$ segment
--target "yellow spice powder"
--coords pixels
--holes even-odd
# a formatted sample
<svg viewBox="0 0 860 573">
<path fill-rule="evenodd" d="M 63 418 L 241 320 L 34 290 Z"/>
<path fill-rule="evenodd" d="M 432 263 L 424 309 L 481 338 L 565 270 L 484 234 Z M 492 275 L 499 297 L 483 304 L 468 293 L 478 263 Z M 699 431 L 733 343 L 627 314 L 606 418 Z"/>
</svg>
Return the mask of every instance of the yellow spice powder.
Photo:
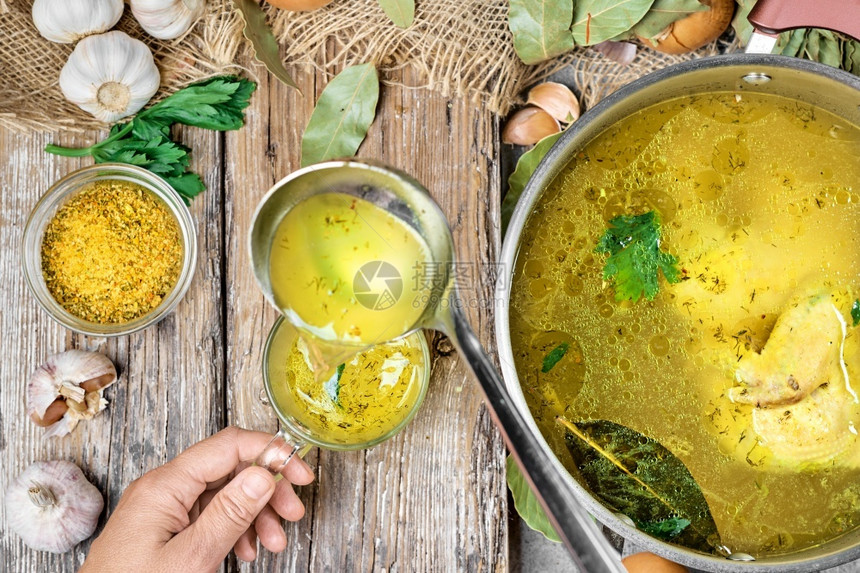
<svg viewBox="0 0 860 573">
<path fill-rule="evenodd" d="M 142 186 L 122 180 L 105 180 L 90 184 L 63 205 L 46 227 L 41 248 L 42 271 L 49 291 L 59 304 L 72 314 L 89 322 L 111 324 L 128 322 L 146 314 L 158 306 L 176 283 L 181 269 L 183 247 L 180 230 L 175 217 L 163 202 Z"/>
</svg>

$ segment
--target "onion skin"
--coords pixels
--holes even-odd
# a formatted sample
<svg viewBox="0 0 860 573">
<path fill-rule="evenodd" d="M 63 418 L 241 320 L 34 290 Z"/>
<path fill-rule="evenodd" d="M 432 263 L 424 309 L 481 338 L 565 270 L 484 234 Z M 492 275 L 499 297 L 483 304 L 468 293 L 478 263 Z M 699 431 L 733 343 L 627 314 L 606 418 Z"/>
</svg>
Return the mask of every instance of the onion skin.
<svg viewBox="0 0 860 573">
<path fill-rule="evenodd" d="M 639 38 L 644 44 L 658 51 L 669 54 L 684 54 L 695 50 L 717 39 L 730 25 L 735 9 L 735 0 L 700 0 L 701 3 L 710 7 L 707 11 L 695 12 L 687 17 L 672 23 L 656 39 L 656 46 L 651 39 Z"/>
<path fill-rule="evenodd" d="M 683 566 L 648 552 L 643 552 L 630 555 L 621 561 L 629 573 L 689 573 L 689 570 Z"/>
<path fill-rule="evenodd" d="M 520 145 L 531 145 L 550 135 L 557 133 L 561 130 L 559 122 L 544 110 L 536 107 L 527 107 L 518 111 L 509 119 L 502 132 L 502 142 Z"/>
<path fill-rule="evenodd" d="M 291 11 L 312 11 L 330 4 L 334 0 L 265 0 L 270 4 L 280 9 Z"/>
</svg>

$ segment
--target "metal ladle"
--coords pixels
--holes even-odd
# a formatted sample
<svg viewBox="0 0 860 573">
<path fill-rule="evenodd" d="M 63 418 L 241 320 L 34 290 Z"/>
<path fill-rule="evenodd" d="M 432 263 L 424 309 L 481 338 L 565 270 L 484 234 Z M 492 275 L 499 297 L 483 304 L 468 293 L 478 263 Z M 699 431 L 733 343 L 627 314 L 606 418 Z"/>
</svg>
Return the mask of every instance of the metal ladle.
<svg viewBox="0 0 860 573">
<path fill-rule="evenodd" d="M 414 229 L 428 246 L 432 259 L 434 275 L 423 313 L 408 332 L 396 333 L 392 339 L 423 328 L 439 330 L 449 337 L 481 385 L 491 415 L 554 527 L 581 569 L 590 573 L 621 573 L 625 571 L 616 553 L 593 520 L 578 502 L 564 477 L 531 431 L 525 417 L 516 408 L 499 374 L 468 323 L 457 295 L 450 271 L 454 262 L 453 238 L 444 215 L 421 184 L 406 174 L 372 162 L 349 160 L 322 163 L 296 171 L 276 184 L 258 204 L 250 232 L 250 249 L 253 271 L 260 287 L 269 302 L 275 306 L 269 271 L 269 259 L 276 230 L 286 214 L 301 201 L 320 193 L 341 193 L 360 198 L 386 211 Z"/>
</svg>

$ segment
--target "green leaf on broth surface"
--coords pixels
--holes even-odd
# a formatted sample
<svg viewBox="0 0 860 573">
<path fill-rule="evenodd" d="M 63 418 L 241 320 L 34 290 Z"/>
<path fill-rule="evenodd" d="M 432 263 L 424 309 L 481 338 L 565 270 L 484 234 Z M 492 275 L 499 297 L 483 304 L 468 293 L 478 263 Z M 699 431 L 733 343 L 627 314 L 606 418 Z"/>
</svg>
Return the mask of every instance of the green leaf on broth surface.
<svg viewBox="0 0 860 573">
<path fill-rule="evenodd" d="M 655 0 L 578 0 L 574 6 L 573 21 L 571 31 L 575 44 L 587 46 L 593 45 L 615 37 L 632 28 L 646 15 Z"/>
<path fill-rule="evenodd" d="M 385 13 L 395 25 L 401 28 L 407 28 L 412 24 L 414 19 L 415 5 L 414 0 L 378 0 L 380 6 Z"/>
<path fill-rule="evenodd" d="M 541 533 L 551 541 L 560 542 L 560 538 L 553 528 L 543 509 L 513 457 L 509 455 L 506 462 L 506 477 L 508 486 L 512 494 L 515 508 L 518 513 L 530 528 Z"/>
<path fill-rule="evenodd" d="M 508 21 L 516 53 L 525 64 L 534 64 L 572 50 L 575 45 L 569 29 L 573 18 L 573 0 L 510 0 Z"/>
<path fill-rule="evenodd" d="M 374 119 L 379 95 L 379 82 L 377 72 L 372 63 L 347 67 L 327 84 L 316 104 L 302 138 L 301 167 L 327 160 L 354 156 L 365 137 L 370 126 Z"/>
<path fill-rule="evenodd" d="M 515 170 L 508 178 L 508 190 L 502 202 L 501 211 L 502 234 L 504 235 L 516 205 L 527 183 L 542 159 L 564 132 L 560 132 L 546 137 L 541 140 L 530 150 L 522 155 L 518 161 Z"/>
<path fill-rule="evenodd" d="M 672 543 L 711 553 L 720 545 L 718 531 L 704 495 L 684 463 L 658 442 L 622 425 L 607 421 L 572 423 L 559 417 L 556 421 L 566 428 L 565 442 L 582 478 L 591 492 L 610 508 L 628 516 L 636 523 L 660 532 L 668 525 L 673 533 L 686 520 L 690 525 L 682 527 L 671 539 Z M 676 519 L 658 527 L 654 524 Z"/>
<path fill-rule="evenodd" d="M 279 52 L 279 45 L 273 34 L 271 27 L 267 24 L 265 12 L 255 0 L 233 0 L 234 6 L 241 15 L 244 22 L 243 34 L 251 43 L 254 57 L 260 62 L 278 79 L 286 85 L 296 89 L 301 93 L 297 85 L 285 68 Z"/>
<path fill-rule="evenodd" d="M 656 0 L 644 17 L 632 27 L 626 37 L 630 38 L 639 37 L 651 39 L 655 38 L 671 24 L 696 12 L 707 10 L 710 8 L 696 0 Z"/>
<path fill-rule="evenodd" d="M 856 327 L 860 322 L 860 299 L 855 299 L 850 312 L 852 318 L 853 324 Z"/>
<path fill-rule="evenodd" d="M 680 272 L 677 267 L 678 259 L 674 256 L 660 250 L 661 229 L 659 214 L 655 211 L 650 211 L 641 215 L 632 216 L 620 215 L 610 220 L 608 228 L 596 246 L 595 252 L 611 255 L 606 259 L 603 275 L 605 280 L 614 282 L 616 301 L 630 300 L 635 303 L 644 295 L 648 300 L 653 300 L 659 289 L 659 275 L 661 271 L 668 283 L 676 283 L 680 281 Z"/>
<path fill-rule="evenodd" d="M 544 358 L 541 370 L 542 373 L 547 373 L 565 356 L 570 346 L 568 343 L 561 343 L 548 353 Z"/>
<path fill-rule="evenodd" d="M 343 363 L 337 367 L 336 372 L 329 380 L 324 383 L 323 388 L 330 398 L 337 406 L 341 407 L 341 404 L 339 400 L 339 394 L 341 387 L 340 382 L 346 365 Z"/>
</svg>

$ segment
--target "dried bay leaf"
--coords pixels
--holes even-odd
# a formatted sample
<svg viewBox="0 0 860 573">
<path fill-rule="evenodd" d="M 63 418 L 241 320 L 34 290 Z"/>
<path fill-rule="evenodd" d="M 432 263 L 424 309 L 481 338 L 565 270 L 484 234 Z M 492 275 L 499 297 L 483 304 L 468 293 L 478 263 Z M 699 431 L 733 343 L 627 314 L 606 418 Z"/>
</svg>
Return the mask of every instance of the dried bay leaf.
<svg viewBox="0 0 860 573">
<path fill-rule="evenodd" d="M 526 185 L 540 162 L 553 145 L 561 137 L 563 131 L 546 137 L 538 142 L 533 148 L 521 156 L 514 171 L 508 179 L 508 190 L 502 202 L 501 211 L 502 233 L 504 234 L 517 203 Z"/>
<path fill-rule="evenodd" d="M 516 53 L 525 64 L 535 64 L 571 50 L 575 45 L 569 29 L 573 18 L 573 0 L 511 0 L 508 18 Z"/>
<path fill-rule="evenodd" d="M 694 13 L 700 11 L 708 10 L 710 8 L 696 0 L 656 0 L 643 18 L 630 29 L 631 36 L 653 39 L 663 32 L 669 25 Z"/>
<path fill-rule="evenodd" d="M 241 15 L 245 23 L 243 31 L 244 36 L 250 41 L 253 47 L 254 57 L 260 62 L 277 78 L 283 83 L 300 91 L 297 85 L 284 66 L 279 53 L 279 46 L 270 27 L 267 23 L 265 13 L 254 0 L 233 0 L 234 6 Z"/>
<path fill-rule="evenodd" d="M 327 160 L 355 155 L 374 119 L 379 95 L 379 82 L 376 69 L 373 64 L 367 63 L 346 68 L 328 83 L 317 102 L 302 138 L 301 167 Z"/>
<path fill-rule="evenodd" d="M 515 508 L 518 513 L 530 528 L 541 533 L 551 541 L 560 542 L 560 538 L 553 528 L 537 498 L 532 491 L 530 486 L 520 470 L 516 462 L 512 456 L 508 456 L 506 463 L 506 477 L 508 486 L 511 492 Z"/>
<path fill-rule="evenodd" d="M 646 15 L 655 0 L 578 0 L 574 6 L 573 21 L 571 30 L 576 45 L 593 45 L 616 37 L 632 28 Z"/>
<path fill-rule="evenodd" d="M 705 552 L 713 552 L 720 547 L 719 534 L 708 505 L 698 485 L 683 462 L 658 442 L 622 425 L 607 421 L 572 423 L 557 417 L 558 422 L 566 428 L 565 442 L 589 490 L 609 507 L 628 516 L 643 529 L 651 533 L 661 533 L 675 543 Z M 678 520 L 690 521 L 689 526 Z"/>
<path fill-rule="evenodd" d="M 753 32 L 754 28 L 748 20 L 749 14 L 755 4 L 756 0 L 736 0 L 737 7 L 733 18 L 730 24 L 734 30 L 735 34 L 739 41 L 741 47 L 746 46 Z"/>
<path fill-rule="evenodd" d="M 395 25 L 401 28 L 408 28 L 412 23 L 414 19 L 415 5 L 414 0 L 378 0 L 380 6 L 385 13 Z"/>
</svg>

